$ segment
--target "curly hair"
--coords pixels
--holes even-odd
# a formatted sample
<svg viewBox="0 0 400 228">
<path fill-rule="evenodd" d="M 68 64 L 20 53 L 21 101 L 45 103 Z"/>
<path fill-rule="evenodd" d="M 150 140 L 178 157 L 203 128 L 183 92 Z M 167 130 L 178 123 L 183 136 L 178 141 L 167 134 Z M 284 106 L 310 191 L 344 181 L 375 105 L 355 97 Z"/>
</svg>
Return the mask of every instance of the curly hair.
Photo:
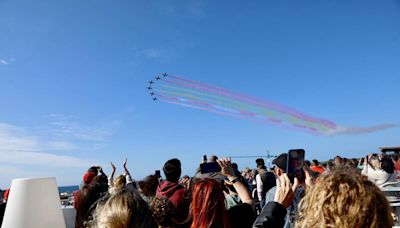
<svg viewBox="0 0 400 228">
<path fill-rule="evenodd" d="M 176 215 L 176 210 L 172 203 L 167 197 L 163 196 L 158 196 L 153 199 L 153 200 L 150 205 L 150 209 L 152 213 L 153 217 L 159 226 L 168 227 L 168 226 L 172 226 L 178 222 L 174 219 Z"/>
<path fill-rule="evenodd" d="M 353 169 L 343 168 L 332 171 L 329 175 L 321 176 L 316 184 L 308 189 L 305 196 L 300 203 L 299 206 L 296 228 L 311 227 L 337 227 L 341 228 L 348 227 L 392 227 L 393 223 L 389 208 L 389 204 L 386 198 L 376 185 L 367 180 Z"/>
</svg>

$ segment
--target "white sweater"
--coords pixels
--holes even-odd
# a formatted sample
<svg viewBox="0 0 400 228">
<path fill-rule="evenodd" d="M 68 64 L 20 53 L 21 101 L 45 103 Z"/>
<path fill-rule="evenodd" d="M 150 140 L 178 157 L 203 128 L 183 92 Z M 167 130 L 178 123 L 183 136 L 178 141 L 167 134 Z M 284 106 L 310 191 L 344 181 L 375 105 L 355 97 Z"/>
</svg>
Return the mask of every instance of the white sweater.
<svg viewBox="0 0 400 228">
<path fill-rule="evenodd" d="M 374 169 L 370 166 L 365 164 L 361 173 L 363 175 L 368 177 L 368 180 L 374 183 L 378 186 L 380 186 L 386 183 L 387 182 L 392 182 L 396 181 L 396 176 L 394 173 L 390 174 L 381 169 Z"/>
</svg>

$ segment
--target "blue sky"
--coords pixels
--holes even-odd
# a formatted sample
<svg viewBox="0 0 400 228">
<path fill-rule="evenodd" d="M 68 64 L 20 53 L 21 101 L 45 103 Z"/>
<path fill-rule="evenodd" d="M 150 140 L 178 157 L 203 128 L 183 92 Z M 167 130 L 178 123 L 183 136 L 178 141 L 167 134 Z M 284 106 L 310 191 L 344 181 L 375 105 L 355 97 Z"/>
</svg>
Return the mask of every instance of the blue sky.
<svg viewBox="0 0 400 228">
<path fill-rule="evenodd" d="M 102 164 L 109 172 L 108 161 L 119 163 L 127 156 L 129 167 L 138 180 L 160 168 L 167 159 L 177 157 L 182 160 L 184 173 L 192 175 L 203 154 L 234 155 L 263 155 L 267 149 L 275 155 L 293 148 L 305 148 L 307 158 L 328 159 L 336 155 L 356 157 L 375 151 L 381 146 L 399 145 L 400 128 L 393 128 L 368 134 L 352 135 L 317 136 L 304 133 L 172 105 L 151 102 L 145 88 L 147 81 L 159 73 L 167 72 L 277 102 L 315 116 L 325 118 L 344 126 L 365 127 L 387 123 L 399 124 L 400 44 L 400 1 L 359 0 L 333 1 L 195 1 L 125 1 L 93 0 L 49 1 L 0 0 L 0 188 L 8 186 L 12 178 L 36 176 L 56 176 L 60 185 L 78 184 L 84 171 L 92 164 Z M 240 167 L 254 165 L 254 159 L 236 159 Z"/>
</svg>

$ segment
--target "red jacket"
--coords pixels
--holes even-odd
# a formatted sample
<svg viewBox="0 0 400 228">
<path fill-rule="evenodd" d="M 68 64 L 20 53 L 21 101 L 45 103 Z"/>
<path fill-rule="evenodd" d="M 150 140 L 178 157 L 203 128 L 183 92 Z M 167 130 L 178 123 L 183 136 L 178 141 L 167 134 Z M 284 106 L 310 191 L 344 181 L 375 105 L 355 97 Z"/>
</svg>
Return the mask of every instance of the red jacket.
<svg viewBox="0 0 400 228">
<path fill-rule="evenodd" d="M 177 210 L 177 219 L 181 221 L 185 220 L 188 214 L 189 208 L 188 209 L 189 202 L 188 204 L 186 197 L 185 199 L 186 194 L 186 190 L 187 191 L 185 187 L 175 182 L 163 181 L 163 182 L 159 184 L 156 192 L 156 196 L 164 196 L 168 198 Z"/>
</svg>

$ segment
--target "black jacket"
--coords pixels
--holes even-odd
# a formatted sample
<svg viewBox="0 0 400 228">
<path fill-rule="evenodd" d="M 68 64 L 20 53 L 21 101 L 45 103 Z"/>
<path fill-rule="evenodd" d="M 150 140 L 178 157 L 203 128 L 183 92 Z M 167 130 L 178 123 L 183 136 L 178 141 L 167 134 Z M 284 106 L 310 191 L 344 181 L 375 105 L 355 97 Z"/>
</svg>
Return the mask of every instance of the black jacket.
<svg viewBox="0 0 400 228">
<path fill-rule="evenodd" d="M 268 202 L 264 207 L 259 215 L 253 225 L 253 228 L 280 228 L 284 226 L 285 222 L 285 218 L 287 211 L 285 207 L 280 204 L 276 202 Z"/>
</svg>

